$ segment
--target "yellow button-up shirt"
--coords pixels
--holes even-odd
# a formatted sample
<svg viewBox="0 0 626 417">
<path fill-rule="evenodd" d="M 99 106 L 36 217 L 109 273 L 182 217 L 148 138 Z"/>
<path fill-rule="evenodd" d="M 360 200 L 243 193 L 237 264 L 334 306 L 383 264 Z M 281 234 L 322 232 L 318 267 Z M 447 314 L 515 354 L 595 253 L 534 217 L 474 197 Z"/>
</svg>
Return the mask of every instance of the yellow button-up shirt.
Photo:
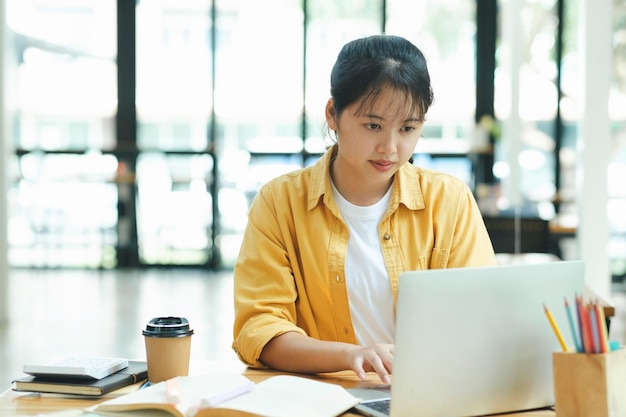
<svg viewBox="0 0 626 417">
<path fill-rule="evenodd" d="M 235 313 L 233 348 L 243 362 L 251 367 L 263 367 L 259 360 L 262 349 L 273 338 L 286 332 L 295 331 L 322 340 L 356 343 L 349 307 L 344 269 L 349 233 L 332 195 L 329 170 L 330 163 L 336 150 L 336 145 L 312 166 L 276 178 L 263 186 L 252 204 L 239 256 L 234 269 L 234 291 Z M 492 245 L 473 195 L 465 183 L 450 175 L 420 168 L 408 163 L 399 169 L 394 178 L 391 202 L 378 227 L 384 260 L 394 296 L 396 300 L 399 275 L 402 271 L 442 268 L 492 265 L 496 263 Z"/>
</svg>

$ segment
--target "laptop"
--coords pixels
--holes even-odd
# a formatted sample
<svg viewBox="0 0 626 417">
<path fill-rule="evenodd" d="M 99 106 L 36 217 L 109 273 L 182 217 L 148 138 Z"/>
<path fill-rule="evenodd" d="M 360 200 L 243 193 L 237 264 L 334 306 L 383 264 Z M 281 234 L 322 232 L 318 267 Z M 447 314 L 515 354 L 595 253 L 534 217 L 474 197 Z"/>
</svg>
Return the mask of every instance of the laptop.
<svg viewBox="0 0 626 417">
<path fill-rule="evenodd" d="M 571 302 L 584 290 L 584 263 L 580 261 L 561 261 L 541 264 L 523 264 L 416 271 L 401 273 L 399 284 L 392 383 L 391 387 L 350 388 L 352 394 L 363 399 L 355 410 L 365 415 L 379 417 L 465 417 L 544 408 L 554 405 L 551 353 L 562 350 L 545 314 L 544 305 L 550 309 L 568 344 L 573 345 L 564 304 L 565 297 Z M 390 404 L 390 412 L 378 411 L 375 406 Z"/>
</svg>

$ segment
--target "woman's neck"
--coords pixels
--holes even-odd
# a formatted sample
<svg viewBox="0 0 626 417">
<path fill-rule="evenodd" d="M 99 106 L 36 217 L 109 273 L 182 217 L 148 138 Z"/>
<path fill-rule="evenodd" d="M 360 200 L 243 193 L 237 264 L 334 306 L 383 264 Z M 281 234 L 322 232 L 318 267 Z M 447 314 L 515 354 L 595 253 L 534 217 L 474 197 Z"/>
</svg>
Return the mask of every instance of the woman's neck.
<svg viewBox="0 0 626 417">
<path fill-rule="evenodd" d="M 370 181 L 363 181 L 359 178 L 357 178 L 343 172 L 341 165 L 335 158 L 330 162 L 330 176 L 337 190 L 346 200 L 355 205 L 360 206 L 370 206 L 380 201 L 384 196 L 391 186 L 393 182 L 393 177 L 386 183 L 374 183 Z"/>
</svg>

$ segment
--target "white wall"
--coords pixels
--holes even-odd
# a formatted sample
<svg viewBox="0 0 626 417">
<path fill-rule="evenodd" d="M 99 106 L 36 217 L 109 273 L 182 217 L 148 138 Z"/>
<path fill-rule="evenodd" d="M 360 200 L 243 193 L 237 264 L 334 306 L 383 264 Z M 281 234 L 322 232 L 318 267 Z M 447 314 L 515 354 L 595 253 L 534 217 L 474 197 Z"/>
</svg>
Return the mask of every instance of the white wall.
<svg viewBox="0 0 626 417">
<path fill-rule="evenodd" d="M 504 154 L 510 170 L 509 175 L 502 180 L 503 193 L 508 199 L 513 209 L 521 206 L 522 199 L 521 186 L 521 175 L 518 157 L 522 149 L 522 143 L 520 135 L 522 124 L 520 116 L 520 67 L 523 63 L 523 54 L 524 46 L 521 13 L 524 0 L 510 0 L 501 4 L 503 17 L 501 32 L 504 56 L 500 58 L 502 67 L 506 68 L 510 82 L 509 103 L 510 113 L 508 118 L 502 121 L 502 143 Z"/>
<path fill-rule="evenodd" d="M 8 319 L 8 291 L 7 230 L 7 151 L 6 153 L 7 145 L 6 137 L 8 130 L 7 124 L 5 96 L 6 89 L 5 76 L 5 44 L 6 40 L 5 11 L 5 0 L 0 0 L 0 130 L 0 237 L 0 323 Z"/>
<path fill-rule="evenodd" d="M 581 0 L 579 6 L 579 66 L 581 71 L 582 105 L 577 146 L 578 153 L 576 179 L 579 222 L 577 238 L 581 258 L 586 263 L 586 284 L 599 295 L 605 297 L 610 296 L 611 280 L 608 252 L 609 229 L 607 215 L 607 201 L 608 197 L 607 170 L 609 158 L 611 136 L 608 103 L 610 84 L 612 77 L 612 0 Z"/>
</svg>

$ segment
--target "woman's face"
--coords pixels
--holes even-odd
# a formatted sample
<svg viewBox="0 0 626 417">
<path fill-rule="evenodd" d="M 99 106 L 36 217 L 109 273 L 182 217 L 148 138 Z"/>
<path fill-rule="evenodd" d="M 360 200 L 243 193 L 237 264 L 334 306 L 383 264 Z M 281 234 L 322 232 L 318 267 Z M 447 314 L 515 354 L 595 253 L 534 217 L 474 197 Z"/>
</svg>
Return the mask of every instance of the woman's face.
<svg viewBox="0 0 626 417">
<path fill-rule="evenodd" d="M 384 185 L 386 190 L 395 172 L 412 157 L 423 127 L 423 117 L 416 106 L 413 114 L 409 114 L 411 104 L 408 94 L 388 87 L 380 93 L 376 100 L 366 106 L 357 114 L 361 103 L 357 102 L 345 108 L 340 115 L 336 116 L 332 99 L 327 103 L 326 116 L 329 127 L 337 132 L 338 152 L 333 168 L 335 183 L 351 184 L 355 186 L 359 184 Z"/>
</svg>

